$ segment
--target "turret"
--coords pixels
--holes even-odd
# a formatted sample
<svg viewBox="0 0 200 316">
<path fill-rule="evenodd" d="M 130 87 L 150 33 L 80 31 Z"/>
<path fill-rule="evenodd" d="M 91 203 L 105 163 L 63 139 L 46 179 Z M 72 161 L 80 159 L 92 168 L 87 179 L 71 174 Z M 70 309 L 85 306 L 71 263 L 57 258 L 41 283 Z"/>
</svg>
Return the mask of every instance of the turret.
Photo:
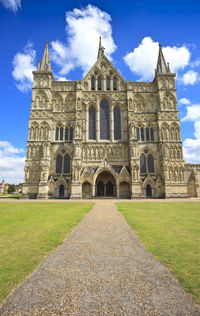
<svg viewBox="0 0 200 316">
<path fill-rule="evenodd" d="M 156 74 L 170 74 L 171 72 L 169 67 L 169 63 L 166 64 L 166 63 L 162 50 L 161 44 L 159 44 L 159 51 L 157 65 L 156 70 Z"/>
<path fill-rule="evenodd" d="M 37 71 L 52 72 L 52 70 L 49 56 L 48 41 L 46 41 L 46 44 L 43 56 L 41 63 L 40 62 L 39 60 L 38 67 Z"/>
<path fill-rule="evenodd" d="M 105 48 L 102 46 L 101 39 L 101 35 L 99 39 L 99 44 L 98 55 L 97 60 L 101 58 L 103 55 L 104 57 L 104 52 Z"/>
</svg>

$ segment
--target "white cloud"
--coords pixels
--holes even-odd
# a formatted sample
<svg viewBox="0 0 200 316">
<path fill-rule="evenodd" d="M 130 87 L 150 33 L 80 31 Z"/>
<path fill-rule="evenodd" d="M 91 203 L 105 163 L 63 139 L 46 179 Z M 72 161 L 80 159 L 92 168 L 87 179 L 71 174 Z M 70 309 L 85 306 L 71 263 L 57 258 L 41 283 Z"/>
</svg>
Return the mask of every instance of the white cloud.
<svg viewBox="0 0 200 316">
<path fill-rule="evenodd" d="M 125 63 L 128 65 L 131 71 L 140 76 L 140 80 L 152 80 L 154 76 L 158 58 L 159 44 L 158 42 L 154 42 L 150 37 L 145 37 L 141 42 L 138 47 L 133 50 L 133 52 L 128 53 L 124 58 Z M 169 62 L 170 68 L 172 72 L 176 72 L 185 68 L 189 64 L 190 58 L 190 52 L 188 48 L 184 45 L 180 47 L 174 46 L 173 47 L 167 46 L 162 48 L 163 52 L 166 62 Z"/>
<path fill-rule="evenodd" d="M 199 76 L 198 72 L 192 71 L 194 70 L 191 70 L 187 71 L 180 79 L 179 77 L 180 82 L 181 80 L 183 84 L 188 85 L 193 85 L 199 81 Z"/>
<path fill-rule="evenodd" d="M 19 148 L 14 147 L 13 145 L 6 141 L 0 141 L 0 172 L 1 178 L 5 180 L 6 183 L 12 183 L 16 184 L 20 183 L 24 181 L 24 171 L 25 157 L 21 157 L 20 154 L 24 154 L 24 150 Z"/>
<path fill-rule="evenodd" d="M 25 92 L 32 88 L 33 75 L 31 71 L 36 70 L 35 63 L 36 52 L 33 48 L 33 44 L 29 43 L 25 46 L 23 52 L 19 52 L 15 55 L 12 63 L 14 68 L 12 74 L 13 77 L 16 81 L 16 85 L 19 90 L 23 92 Z"/>
<path fill-rule="evenodd" d="M 184 121 L 195 121 L 200 120 L 200 104 L 193 104 L 195 105 L 188 106 L 187 109 L 187 115 L 181 120 Z"/>
<path fill-rule="evenodd" d="M 0 1 L 6 9 L 12 10 L 12 11 L 16 12 L 21 6 L 21 0 L 0 0 Z"/>
<path fill-rule="evenodd" d="M 186 116 L 182 119 L 183 122 L 190 121 L 194 122 L 194 137 L 196 138 L 187 138 L 183 143 L 183 149 L 184 159 L 189 162 L 196 163 L 200 163 L 200 104 L 196 104 L 188 106 L 187 107 L 187 112 Z"/>
<path fill-rule="evenodd" d="M 181 98 L 183 99 L 179 99 L 178 102 L 181 106 L 182 104 L 185 105 L 190 105 L 191 103 L 191 101 L 190 100 L 186 98 Z"/>
<path fill-rule="evenodd" d="M 72 69 L 78 67 L 82 68 L 84 75 L 96 61 L 100 34 L 102 38 L 102 43 L 105 48 L 105 53 L 110 60 L 112 54 L 116 48 L 112 35 L 111 19 L 110 15 L 96 7 L 89 4 L 87 7 L 66 12 L 66 21 L 67 45 L 57 40 L 51 43 L 52 46 L 51 57 L 61 68 L 59 75 L 67 75 Z"/>
</svg>

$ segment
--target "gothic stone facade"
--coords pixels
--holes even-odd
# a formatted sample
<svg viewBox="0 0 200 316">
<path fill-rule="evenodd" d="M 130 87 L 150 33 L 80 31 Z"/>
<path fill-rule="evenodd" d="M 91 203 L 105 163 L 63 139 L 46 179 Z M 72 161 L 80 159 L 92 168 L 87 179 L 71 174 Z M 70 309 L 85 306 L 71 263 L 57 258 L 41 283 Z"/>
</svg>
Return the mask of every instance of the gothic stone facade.
<svg viewBox="0 0 200 316">
<path fill-rule="evenodd" d="M 48 51 L 48 42 L 46 45 L 42 61 L 38 66 L 38 70 L 33 72 L 34 76 L 29 126 L 29 131 L 25 169 L 25 182 L 23 186 L 23 198 L 84 198 L 101 197 L 134 198 L 153 197 L 157 198 L 168 197 L 177 197 L 200 196 L 200 190 L 198 184 L 200 180 L 200 165 L 186 164 L 183 158 L 179 118 L 178 114 L 175 81 L 175 74 L 171 73 L 169 67 L 166 63 L 160 45 L 157 67 L 153 82 L 136 82 L 126 81 L 106 57 L 100 40 L 97 60 L 93 67 L 83 79 L 78 81 L 56 81 L 53 76 Z"/>
</svg>

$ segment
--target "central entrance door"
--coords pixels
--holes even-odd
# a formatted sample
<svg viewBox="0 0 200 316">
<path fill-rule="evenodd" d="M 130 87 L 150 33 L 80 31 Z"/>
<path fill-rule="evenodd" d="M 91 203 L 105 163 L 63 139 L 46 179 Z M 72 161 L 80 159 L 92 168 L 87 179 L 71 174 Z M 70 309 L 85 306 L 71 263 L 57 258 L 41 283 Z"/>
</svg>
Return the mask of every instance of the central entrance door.
<svg viewBox="0 0 200 316">
<path fill-rule="evenodd" d="M 146 197 L 152 197 L 152 189 L 150 185 L 148 184 L 146 187 Z"/>
<path fill-rule="evenodd" d="M 96 196 L 101 197 L 112 197 L 116 196 L 116 182 L 114 178 L 109 172 L 105 171 L 98 175 L 98 176 L 96 180 Z"/>
<path fill-rule="evenodd" d="M 64 198 L 64 186 L 62 183 L 59 188 L 59 196 L 60 198 Z"/>
</svg>

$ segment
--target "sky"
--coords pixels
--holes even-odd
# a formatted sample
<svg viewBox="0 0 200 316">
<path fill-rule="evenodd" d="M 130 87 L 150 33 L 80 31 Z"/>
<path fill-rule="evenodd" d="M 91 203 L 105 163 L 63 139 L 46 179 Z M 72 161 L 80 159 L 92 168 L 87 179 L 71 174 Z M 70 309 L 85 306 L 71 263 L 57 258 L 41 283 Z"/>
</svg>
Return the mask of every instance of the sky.
<svg viewBox="0 0 200 316">
<path fill-rule="evenodd" d="M 36 69 L 38 62 L 42 57 L 47 39 L 49 43 L 50 55 L 55 80 L 77 80 L 82 79 L 96 61 L 99 37 L 101 35 L 105 53 L 126 80 L 137 81 L 152 81 L 157 60 L 159 43 L 161 43 L 166 61 L 168 61 L 172 72 L 176 72 L 176 80 L 177 96 L 184 156 L 185 161 L 193 163 L 200 163 L 200 41 L 199 33 L 200 29 L 200 2 L 192 0 L 172 1 L 126 0 L 122 1 L 112 0 L 91 1 L 63 0 L 0 0 L 0 38 L 1 44 L 0 57 L 0 181 L 4 178 L 7 183 L 18 183 L 24 181 L 24 167 L 29 118 L 31 103 L 32 71 Z"/>
</svg>

